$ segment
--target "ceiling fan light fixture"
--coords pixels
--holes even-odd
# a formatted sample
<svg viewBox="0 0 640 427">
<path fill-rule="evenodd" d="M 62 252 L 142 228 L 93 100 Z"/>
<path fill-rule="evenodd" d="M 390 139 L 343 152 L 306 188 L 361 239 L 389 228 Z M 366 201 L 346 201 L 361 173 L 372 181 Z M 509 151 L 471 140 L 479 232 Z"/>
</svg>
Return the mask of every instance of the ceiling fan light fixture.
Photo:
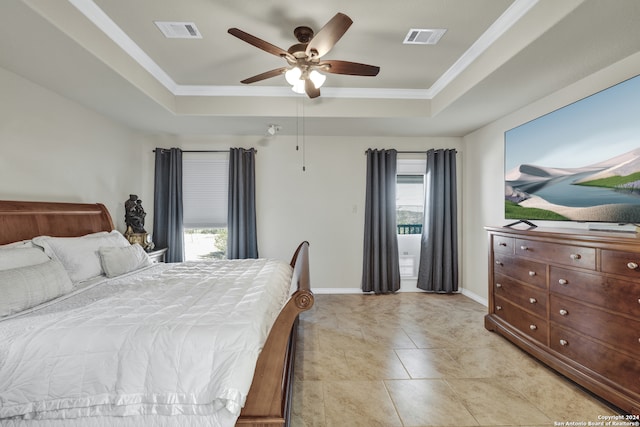
<svg viewBox="0 0 640 427">
<path fill-rule="evenodd" d="M 293 67 L 285 72 L 285 78 L 288 83 L 293 86 L 294 86 L 300 82 L 300 78 L 302 74 L 302 73 L 301 69 L 297 67 Z"/>
<path fill-rule="evenodd" d="M 293 85 L 292 86 L 292 91 L 298 94 L 304 94 L 305 92 L 305 84 L 304 80 L 299 80 Z"/>
<path fill-rule="evenodd" d="M 305 79 L 310 79 L 316 89 L 319 89 L 324 83 L 327 76 L 315 70 L 310 71 L 308 74 L 304 73 L 299 67 L 293 67 L 285 72 L 285 78 L 288 83 L 292 86 L 292 90 L 296 93 L 302 94 L 306 92 L 305 87 Z"/>
<path fill-rule="evenodd" d="M 321 73 L 316 70 L 312 70 L 309 74 L 309 78 L 313 83 L 316 89 L 320 89 L 320 88 L 324 83 L 326 79 L 326 75 L 325 75 Z"/>
</svg>

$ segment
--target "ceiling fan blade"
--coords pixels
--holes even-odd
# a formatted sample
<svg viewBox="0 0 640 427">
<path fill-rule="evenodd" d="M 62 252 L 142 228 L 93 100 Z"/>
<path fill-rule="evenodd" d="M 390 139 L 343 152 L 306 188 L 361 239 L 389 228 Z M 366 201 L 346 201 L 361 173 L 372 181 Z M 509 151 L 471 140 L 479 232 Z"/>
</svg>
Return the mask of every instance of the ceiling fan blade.
<svg viewBox="0 0 640 427">
<path fill-rule="evenodd" d="M 263 80 L 277 76 L 283 74 L 287 71 L 288 67 L 283 67 L 268 71 L 246 79 L 242 80 L 241 83 L 248 84 Z"/>
<path fill-rule="evenodd" d="M 307 45 L 306 54 L 311 57 L 321 57 L 330 51 L 338 40 L 344 35 L 353 22 L 347 15 L 338 12 L 330 21 L 326 23 L 324 27 L 319 30 Z"/>
<path fill-rule="evenodd" d="M 295 60 L 292 55 L 285 50 L 282 49 L 263 40 L 243 31 L 237 28 L 228 28 L 228 33 L 258 48 L 263 50 L 276 56 L 283 57 L 290 57 Z"/>
<path fill-rule="evenodd" d="M 321 70 L 329 73 L 362 76 L 375 76 L 380 72 L 380 67 L 371 65 L 339 60 L 326 60 L 317 65 Z"/>
<path fill-rule="evenodd" d="M 320 96 L 320 89 L 316 88 L 312 81 L 310 79 L 306 79 L 305 82 L 305 91 L 309 98 L 315 98 L 319 96 Z"/>
</svg>

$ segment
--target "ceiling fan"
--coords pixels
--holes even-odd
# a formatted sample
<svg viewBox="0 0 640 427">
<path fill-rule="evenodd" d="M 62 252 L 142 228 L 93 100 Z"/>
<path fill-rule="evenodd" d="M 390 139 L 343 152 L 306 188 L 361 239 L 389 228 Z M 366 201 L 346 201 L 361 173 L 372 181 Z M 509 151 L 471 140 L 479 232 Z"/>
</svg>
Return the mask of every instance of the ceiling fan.
<svg viewBox="0 0 640 427">
<path fill-rule="evenodd" d="M 294 91 L 300 93 L 306 93 L 311 99 L 320 96 L 320 87 L 326 78 L 320 71 L 329 73 L 359 76 L 376 76 L 379 72 L 380 68 L 376 66 L 340 60 L 323 60 L 322 57 L 330 51 L 338 40 L 343 36 L 353 22 L 348 16 L 342 13 L 338 13 L 315 34 L 311 28 L 304 26 L 295 27 L 294 34 L 299 43 L 293 45 L 287 50 L 282 49 L 263 40 L 236 28 L 229 28 L 228 33 L 250 44 L 271 54 L 284 58 L 290 65 L 259 74 L 241 81 L 244 84 L 249 84 L 284 74 Z"/>
</svg>

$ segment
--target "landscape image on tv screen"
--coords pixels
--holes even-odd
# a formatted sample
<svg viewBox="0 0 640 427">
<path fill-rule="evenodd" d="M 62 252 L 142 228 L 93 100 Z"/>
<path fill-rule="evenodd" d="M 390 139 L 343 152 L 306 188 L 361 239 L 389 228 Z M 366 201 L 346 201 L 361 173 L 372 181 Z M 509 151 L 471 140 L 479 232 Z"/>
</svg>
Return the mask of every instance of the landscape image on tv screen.
<svg viewBox="0 0 640 427">
<path fill-rule="evenodd" d="M 544 220 L 625 223 L 640 224 L 640 75 L 505 132 L 505 218 L 519 220 Z"/>
</svg>

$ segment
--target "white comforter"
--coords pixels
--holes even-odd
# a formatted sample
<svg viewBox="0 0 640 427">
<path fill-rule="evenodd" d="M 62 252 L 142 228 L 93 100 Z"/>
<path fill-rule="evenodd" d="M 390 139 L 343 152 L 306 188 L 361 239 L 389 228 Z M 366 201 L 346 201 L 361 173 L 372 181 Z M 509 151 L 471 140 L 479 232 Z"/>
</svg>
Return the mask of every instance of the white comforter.
<svg viewBox="0 0 640 427">
<path fill-rule="evenodd" d="M 48 419 L 48 425 L 57 425 L 61 418 L 76 424 L 84 417 L 115 417 L 130 420 L 145 416 L 192 415 L 194 421 L 204 416 L 215 425 L 233 425 L 243 405 L 251 383 L 257 358 L 275 318 L 289 297 L 291 269 L 287 263 L 270 260 L 238 260 L 230 261 L 156 265 L 148 270 L 108 281 L 85 290 L 61 302 L 31 313 L 0 322 L 0 423 L 10 425 L 24 424 L 29 419 Z"/>
</svg>

